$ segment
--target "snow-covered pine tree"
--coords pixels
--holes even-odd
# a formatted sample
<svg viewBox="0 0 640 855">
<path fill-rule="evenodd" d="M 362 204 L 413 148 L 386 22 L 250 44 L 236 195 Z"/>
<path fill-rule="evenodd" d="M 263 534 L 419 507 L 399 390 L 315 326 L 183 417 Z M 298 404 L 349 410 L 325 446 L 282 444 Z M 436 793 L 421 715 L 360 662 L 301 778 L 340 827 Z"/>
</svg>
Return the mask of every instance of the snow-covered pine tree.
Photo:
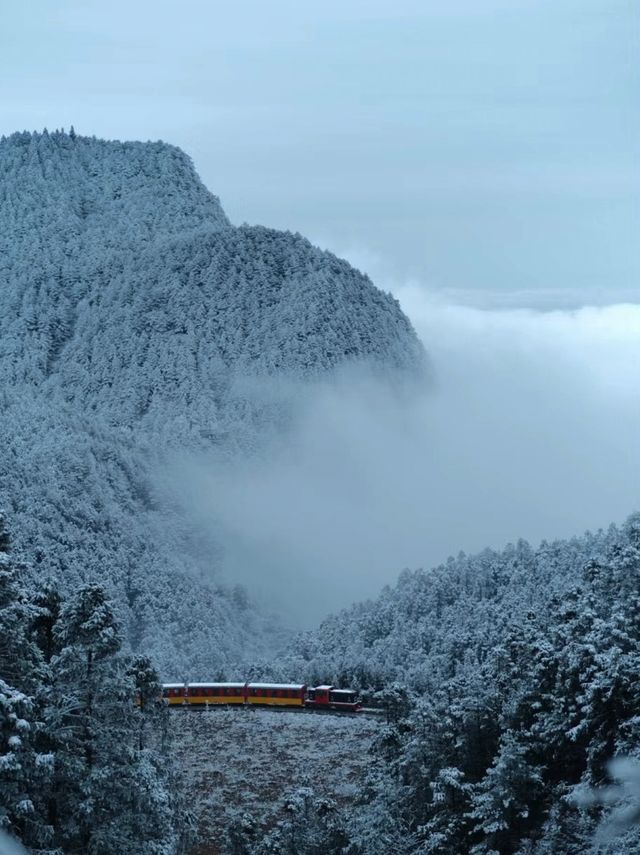
<svg viewBox="0 0 640 855">
<path fill-rule="evenodd" d="M 30 621 L 32 616 L 23 566 L 13 561 L 9 551 L 10 539 L 6 516 L 0 511 L 0 829 L 5 829 L 31 846 L 44 850 L 50 837 L 44 814 L 41 795 L 46 788 L 50 773 L 51 757 L 38 751 L 37 743 L 39 726 L 35 699 L 40 690 L 44 671 L 44 664 L 37 647 L 30 638 Z"/>
<path fill-rule="evenodd" d="M 115 852 L 171 853 L 176 852 L 181 833 L 181 822 L 158 744 L 150 745 L 145 722 L 153 716 L 152 692 L 157 697 L 158 679 L 147 661 L 132 663 L 121 652 L 121 638 L 118 625 L 104 588 L 94 583 L 80 589 L 62 608 L 53 632 L 59 649 L 51 661 L 52 680 L 46 710 L 46 729 L 54 748 L 55 804 L 52 813 L 55 818 L 55 841 L 65 852 L 110 855 Z M 136 690 L 144 697 L 144 704 L 138 709 L 135 704 Z"/>
</svg>

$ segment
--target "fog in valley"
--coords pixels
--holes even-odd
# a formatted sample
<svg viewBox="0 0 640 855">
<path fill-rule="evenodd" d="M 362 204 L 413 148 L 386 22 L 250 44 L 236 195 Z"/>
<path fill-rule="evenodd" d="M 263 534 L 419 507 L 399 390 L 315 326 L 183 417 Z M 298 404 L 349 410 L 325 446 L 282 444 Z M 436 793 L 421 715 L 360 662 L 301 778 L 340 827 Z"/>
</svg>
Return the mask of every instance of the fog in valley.
<svg viewBox="0 0 640 855">
<path fill-rule="evenodd" d="M 430 377 L 417 388 L 401 388 L 354 371 L 294 390 L 295 418 L 285 437 L 274 438 L 257 460 L 233 464 L 211 460 L 181 461 L 176 473 L 180 496 L 203 526 L 215 529 L 224 546 L 224 579 L 243 583 L 268 606 L 285 612 L 289 621 L 303 626 L 338 608 L 376 594 L 384 584 L 393 583 L 402 568 L 430 567 L 461 551 L 475 551 L 523 538 L 533 541 L 572 536 L 619 521 L 638 506 L 640 306 L 628 304 L 553 310 L 472 307 L 450 303 L 418 284 L 393 284 L 393 289 L 425 345 L 430 359 Z"/>
</svg>

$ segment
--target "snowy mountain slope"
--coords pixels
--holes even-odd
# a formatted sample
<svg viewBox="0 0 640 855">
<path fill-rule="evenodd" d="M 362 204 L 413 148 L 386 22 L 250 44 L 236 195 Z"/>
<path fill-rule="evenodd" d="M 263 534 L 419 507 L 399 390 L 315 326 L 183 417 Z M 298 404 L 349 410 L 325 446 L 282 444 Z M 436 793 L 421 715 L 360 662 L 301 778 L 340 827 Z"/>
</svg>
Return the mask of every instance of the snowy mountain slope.
<svg viewBox="0 0 640 855">
<path fill-rule="evenodd" d="M 221 559 L 213 537 L 194 529 L 154 488 L 153 474 L 161 468 L 167 449 L 217 448 L 228 454 L 259 450 L 262 432 L 287 413 L 287 397 L 264 403 L 264 388 L 284 377 L 300 382 L 351 362 L 365 362 L 384 372 L 415 373 L 424 367 L 423 349 L 396 302 L 344 262 L 313 247 L 300 236 L 257 227 L 232 227 L 217 201 L 201 184 L 187 156 L 164 143 L 120 143 L 47 132 L 15 134 L 0 141 L 0 450 L 0 500 L 15 523 L 16 545 L 39 569 L 73 587 L 80 579 L 99 577 L 111 583 L 133 643 L 154 654 L 165 674 L 212 676 L 263 636 L 264 621 L 246 608 L 244 596 L 221 590 L 210 580 Z"/>
<path fill-rule="evenodd" d="M 382 855 L 391 850 L 408 853 L 533 855 L 640 852 L 640 833 L 632 788 L 607 793 L 626 804 L 613 818 L 605 809 L 587 809 L 591 790 L 611 783 L 611 758 L 628 758 L 620 777 L 638 780 L 640 676 L 640 514 L 635 513 L 619 527 L 533 548 L 526 541 L 473 556 L 462 555 L 430 571 L 403 572 L 396 587 L 385 589 L 375 601 L 359 604 L 325 621 L 318 630 L 300 639 L 292 655 L 274 666 L 274 673 L 298 673 L 303 680 L 358 685 L 376 691 L 391 724 L 377 748 L 377 761 L 360 807 L 351 819 L 354 838 L 368 841 L 360 851 Z"/>
<path fill-rule="evenodd" d="M 320 372 L 349 359 L 374 359 L 388 366 L 406 368 L 420 363 L 423 350 L 394 299 L 374 288 L 367 278 L 330 254 L 319 250 L 299 236 L 258 227 L 231 228 L 217 202 L 200 184 L 187 159 L 179 150 L 161 144 L 109 143 L 64 135 L 16 135 L 0 142 L 0 329 L 2 345 L 0 365 L 4 376 L 63 388 L 66 399 L 80 400 L 93 409 L 106 409 L 116 422 L 135 422 L 154 397 L 188 408 L 190 399 L 205 397 L 228 370 L 266 372 Z M 181 385 L 181 400 L 166 387 Z"/>
</svg>

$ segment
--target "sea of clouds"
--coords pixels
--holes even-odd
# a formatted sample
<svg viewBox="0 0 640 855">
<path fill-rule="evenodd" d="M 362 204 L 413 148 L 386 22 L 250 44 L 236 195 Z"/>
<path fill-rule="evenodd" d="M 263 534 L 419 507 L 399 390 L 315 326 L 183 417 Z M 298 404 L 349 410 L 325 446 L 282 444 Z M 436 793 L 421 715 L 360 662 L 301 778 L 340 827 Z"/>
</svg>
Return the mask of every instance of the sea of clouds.
<svg viewBox="0 0 640 855">
<path fill-rule="evenodd" d="M 524 538 L 536 544 L 542 539 L 564 538 L 621 521 L 640 504 L 640 302 L 553 309 L 495 306 L 495 299 L 475 294 L 475 306 L 452 301 L 452 297 L 415 282 L 389 285 L 428 350 L 431 371 L 423 384 L 402 389 L 358 371 L 346 371 L 334 378 L 295 389 L 295 416 L 286 437 L 276 437 L 258 458 L 223 464 L 201 460 L 186 469 L 194 510 L 206 524 L 215 524 L 223 544 L 225 578 L 243 583 L 269 606 L 283 609 L 299 625 L 316 621 L 329 611 L 375 594 L 403 568 L 430 567 L 463 550 L 470 552 Z"/>
</svg>

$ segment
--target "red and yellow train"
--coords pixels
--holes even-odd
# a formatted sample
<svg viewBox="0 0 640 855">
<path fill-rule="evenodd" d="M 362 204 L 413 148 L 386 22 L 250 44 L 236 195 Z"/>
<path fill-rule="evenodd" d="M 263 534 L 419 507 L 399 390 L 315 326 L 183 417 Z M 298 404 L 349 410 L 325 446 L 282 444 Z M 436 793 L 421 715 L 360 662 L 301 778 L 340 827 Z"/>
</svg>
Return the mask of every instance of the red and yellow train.
<svg viewBox="0 0 640 855">
<path fill-rule="evenodd" d="M 163 699 L 171 706 L 200 706 L 219 705 L 272 706 L 346 712 L 357 712 L 362 706 L 356 692 L 350 689 L 338 689 L 330 685 L 325 685 L 309 688 L 303 684 L 217 682 L 219 683 L 173 683 L 163 684 Z"/>
</svg>

